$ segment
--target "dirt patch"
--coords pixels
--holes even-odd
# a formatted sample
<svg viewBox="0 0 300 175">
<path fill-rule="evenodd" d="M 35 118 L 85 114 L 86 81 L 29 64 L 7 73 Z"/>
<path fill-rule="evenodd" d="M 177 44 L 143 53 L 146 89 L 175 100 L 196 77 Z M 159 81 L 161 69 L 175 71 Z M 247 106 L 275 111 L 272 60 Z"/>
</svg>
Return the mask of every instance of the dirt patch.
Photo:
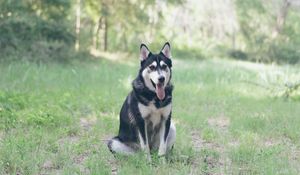
<svg viewBox="0 0 300 175">
<path fill-rule="evenodd" d="M 200 167 L 202 162 L 201 158 L 199 157 L 196 158 L 191 161 L 191 166 L 189 174 L 190 175 L 202 174 L 197 170 L 199 169 L 196 167 Z"/>
<path fill-rule="evenodd" d="M 73 161 L 74 163 L 78 165 L 79 168 L 81 173 L 84 174 L 90 174 L 90 170 L 84 166 L 84 163 L 90 154 L 88 151 L 86 152 L 85 152 L 81 154 L 74 156 Z"/>
<path fill-rule="evenodd" d="M 111 168 L 111 174 L 113 175 L 117 175 L 118 173 L 118 167 L 117 160 L 115 159 L 110 159 L 108 162 Z"/>
<path fill-rule="evenodd" d="M 269 138 L 271 139 L 266 139 L 263 144 L 264 144 L 265 147 L 270 147 L 275 146 L 279 144 L 280 144 L 280 142 L 276 140 Z"/>
<path fill-rule="evenodd" d="M 62 174 L 60 167 L 52 162 L 51 160 L 46 160 L 41 167 L 41 169 L 39 173 L 39 175 L 57 174 Z"/>
<path fill-rule="evenodd" d="M 297 172 L 300 172 L 300 165 L 299 167 L 300 159 L 300 147 L 299 145 L 294 143 L 290 138 L 286 137 L 279 139 L 278 140 L 278 141 L 274 143 L 278 143 L 278 145 L 285 145 L 283 146 L 289 148 L 282 151 L 282 153 L 285 157 L 287 154 L 289 162 L 289 163 L 292 167 L 296 169 Z"/>
<path fill-rule="evenodd" d="M 81 137 L 74 135 L 70 135 L 72 136 L 69 136 L 62 138 L 58 140 L 59 145 L 69 144 L 73 144 L 79 142 L 80 138 Z"/>
<path fill-rule="evenodd" d="M 292 151 L 291 155 L 291 159 L 294 160 L 298 160 L 299 162 L 300 158 L 300 152 L 299 148 L 297 149 L 298 148 L 294 148 Z"/>
<path fill-rule="evenodd" d="M 192 133 L 191 131 L 191 136 L 193 147 L 195 150 L 199 151 L 203 146 L 203 144 L 204 140 L 200 137 L 200 133 L 196 132 L 198 131 L 193 131 Z"/>
<path fill-rule="evenodd" d="M 47 160 L 47 162 L 46 160 L 42 166 L 43 169 L 49 170 L 53 169 L 57 169 L 59 167 L 55 167 L 55 166 L 51 160 Z"/>
<path fill-rule="evenodd" d="M 227 129 L 230 124 L 230 120 L 229 118 L 224 116 L 224 114 L 222 114 L 218 117 L 214 118 L 209 118 L 208 120 L 208 124 L 211 126 L 216 127 L 220 129 Z"/>
<path fill-rule="evenodd" d="M 96 124 L 97 120 L 97 118 L 95 114 L 90 114 L 92 115 L 89 115 L 85 117 L 80 118 L 80 125 L 82 129 L 86 131 L 90 129 L 90 128 Z"/>
<path fill-rule="evenodd" d="M 300 161 L 300 146 L 295 144 L 291 139 L 287 138 L 284 138 L 280 141 L 282 142 L 277 144 L 283 144 L 288 146 L 289 148 L 290 153 L 289 155 L 289 159 L 293 161 L 297 161 L 296 162 Z M 299 168 L 300 170 L 300 167 Z"/>
<path fill-rule="evenodd" d="M 199 151 L 204 148 L 210 148 L 216 150 L 220 150 L 221 148 L 218 144 L 213 142 L 209 142 L 201 138 L 201 136 L 200 132 L 196 131 L 193 131 L 192 133 L 191 131 L 191 135 L 193 147 L 194 147 L 196 151 Z"/>
<path fill-rule="evenodd" d="M 77 155 L 73 158 L 74 163 L 79 164 L 81 164 L 88 158 L 89 154 L 88 152 L 84 152 L 84 153 Z"/>
<path fill-rule="evenodd" d="M 198 166 L 205 166 L 208 170 L 212 170 L 216 168 L 217 167 L 221 166 L 221 164 L 220 159 L 216 157 L 209 154 L 205 154 L 204 157 L 200 158 L 201 157 L 195 158 L 192 162 L 192 167 L 190 174 L 197 174 L 200 172 L 196 172 Z M 196 131 L 192 131 L 194 132 L 191 132 L 191 135 L 193 147 L 195 151 L 199 152 L 202 150 L 208 149 L 209 150 L 214 150 L 214 151 L 219 153 L 222 148 L 217 144 L 212 142 L 208 142 L 201 138 L 201 136 L 200 132 Z"/>
<path fill-rule="evenodd" d="M 210 174 L 225 174 L 230 166 L 231 165 L 231 161 L 226 154 L 224 146 L 214 142 L 210 142 L 205 140 L 201 138 L 201 135 L 199 131 L 194 131 L 192 132 L 191 133 L 191 137 L 193 146 L 196 151 L 199 152 L 202 150 L 211 150 L 217 153 L 218 155 L 219 156 L 215 156 L 210 154 L 205 154 L 203 159 L 198 158 L 193 161 L 192 165 L 193 169 L 195 169 L 204 162 L 209 170 L 215 169 L 220 171 L 217 173 L 207 173 Z M 191 171 L 191 174 L 198 174 L 196 173 L 192 173 Z"/>
<path fill-rule="evenodd" d="M 209 169 L 211 169 L 216 168 L 216 167 L 221 165 L 218 159 L 212 156 L 206 155 L 204 159 L 204 161 L 207 165 Z"/>
</svg>

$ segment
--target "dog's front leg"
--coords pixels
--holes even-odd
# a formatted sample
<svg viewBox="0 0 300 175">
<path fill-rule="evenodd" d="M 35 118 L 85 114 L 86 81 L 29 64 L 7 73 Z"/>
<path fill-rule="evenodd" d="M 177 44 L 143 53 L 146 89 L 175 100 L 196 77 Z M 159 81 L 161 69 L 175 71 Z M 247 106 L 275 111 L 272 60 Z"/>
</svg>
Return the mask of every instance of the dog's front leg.
<svg viewBox="0 0 300 175">
<path fill-rule="evenodd" d="M 163 121 L 161 126 L 159 134 L 160 140 L 159 148 L 158 152 L 158 156 L 164 156 L 166 153 L 167 148 L 167 144 L 166 142 L 170 127 L 171 121 L 171 117 L 170 117 L 166 120 L 168 121 Z"/>
<path fill-rule="evenodd" d="M 140 129 L 138 136 L 139 136 L 139 140 L 142 151 L 144 151 L 146 153 L 147 159 L 150 163 L 151 161 L 151 159 L 150 150 L 148 136 L 147 124 L 144 121 L 142 126 L 141 124 L 142 127 Z"/>
<path fill-rule="evenodd" d="M 148 161 L 152 162 L 151 161 L 150 149 L 149 145 L 148 132 L 146 121 L 145 124 L 145 136 L 146 140 L 145 138 L 146 142 L 146 146 L 145 153 L 146 151 Z"/>
</svg>

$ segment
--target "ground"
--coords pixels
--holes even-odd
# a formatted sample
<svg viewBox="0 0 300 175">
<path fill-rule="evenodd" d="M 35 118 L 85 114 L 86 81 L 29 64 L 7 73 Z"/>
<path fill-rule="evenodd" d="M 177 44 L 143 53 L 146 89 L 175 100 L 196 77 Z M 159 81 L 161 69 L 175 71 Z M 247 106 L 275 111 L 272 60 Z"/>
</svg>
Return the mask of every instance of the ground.
<svg viewBox="0 0 300 175">
<path fill-rule="evenodd" d="M 300 80 L 300 66 L 287 66 L 267 65 L 221 59 L 200 60 L 178 60 L 174 59 L 173 84 L 175 85 L 173 105 L 173 118 L 177 128 L 177 140 L 173 151 L 167 158 L 166 163 L 162 163 L 155 155 L 151 164 L 147 162 L 143 154 L 139 154 L 131 157 L 113 156 L 108 150 L 105 143 L 111 137 L 117 134 L 118 128 L 118 114 L 121 106 L 131 88 L 131 82 L 136 75 L 138 67 L 138 60 L 129 60 L 129 62 L 121 62 L 102 60 L 82 63 L 62 64 L 55 63 L 39 64 L 24 62 L 0 64 L 0 174 L 273 174 L 300 174 L 300 100 L 297 94 L 291 98 L 281 97 L 285 83 Z"/>
</svg>

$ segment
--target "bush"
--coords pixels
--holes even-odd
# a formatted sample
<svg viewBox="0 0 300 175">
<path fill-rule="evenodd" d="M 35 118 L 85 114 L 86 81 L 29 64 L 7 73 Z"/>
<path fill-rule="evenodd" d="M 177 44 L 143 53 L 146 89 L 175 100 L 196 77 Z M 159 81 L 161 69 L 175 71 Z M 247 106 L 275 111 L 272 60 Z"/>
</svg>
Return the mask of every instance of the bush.
<svg viewBox="0 0 300 175">
<path fill-rule="evenodd" d="M 240 50 L 229 50 L 228 53 L 229 56 L 235 59 L 242 60 L 247 60 L 248 58 L 248 57 L 247 53 L 244 52 Z"/>
<path fill-rule="evenodd" d="M 274 44 L 270 46 L 270 57 L 274 59 L 274 61 L 281 63 L 286 63 L 293 64 L 300 63 L 300 49 L 296 47 L 299 45 L 290 43 L 289 44 L 285 43 L 285 44 L 280 43 L 278 44 Z"/>
<path fill-rule="evenodd" d="M 48 61 L 52 60 L 59 61 L 67 61 L 72 55 L 75 38 L 72 32 L 68 31 L 68 27 L 66 24 L 56 23 L 51 21 L 47 21 L 39 17 L 26 14 L 24 16 L 12 17 L 6 17 L 0 25 L 0 51 L 2 55 L 1 59 L 13 59 L 17 60 L 24 59 L 31 61 Z"/>
</svg>

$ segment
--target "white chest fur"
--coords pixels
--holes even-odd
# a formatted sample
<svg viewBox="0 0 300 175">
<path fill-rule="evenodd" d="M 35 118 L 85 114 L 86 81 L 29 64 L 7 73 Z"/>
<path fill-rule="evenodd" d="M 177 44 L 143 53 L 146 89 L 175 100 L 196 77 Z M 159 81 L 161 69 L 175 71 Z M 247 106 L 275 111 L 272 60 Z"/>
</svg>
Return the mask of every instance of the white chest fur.
<svg viewBox="0 0 300 175">
<path fill-rule="evenodd" d="M 140 103 L 139 102 L 138 107 L 140 112 L 142 116 L 145 120 L 148 120 L 152 122 L 153 126 L 154 127 L 161 122 L 161 118 L 162 119 L 166 120 L 168 117 L 171 111 L 172 104 L 171 103 L 164 107 L 160 108 L 156 108 L 154 104 L 152 103 L 151 103 L 147 106 L 144 105 Z"/>
</svg>

